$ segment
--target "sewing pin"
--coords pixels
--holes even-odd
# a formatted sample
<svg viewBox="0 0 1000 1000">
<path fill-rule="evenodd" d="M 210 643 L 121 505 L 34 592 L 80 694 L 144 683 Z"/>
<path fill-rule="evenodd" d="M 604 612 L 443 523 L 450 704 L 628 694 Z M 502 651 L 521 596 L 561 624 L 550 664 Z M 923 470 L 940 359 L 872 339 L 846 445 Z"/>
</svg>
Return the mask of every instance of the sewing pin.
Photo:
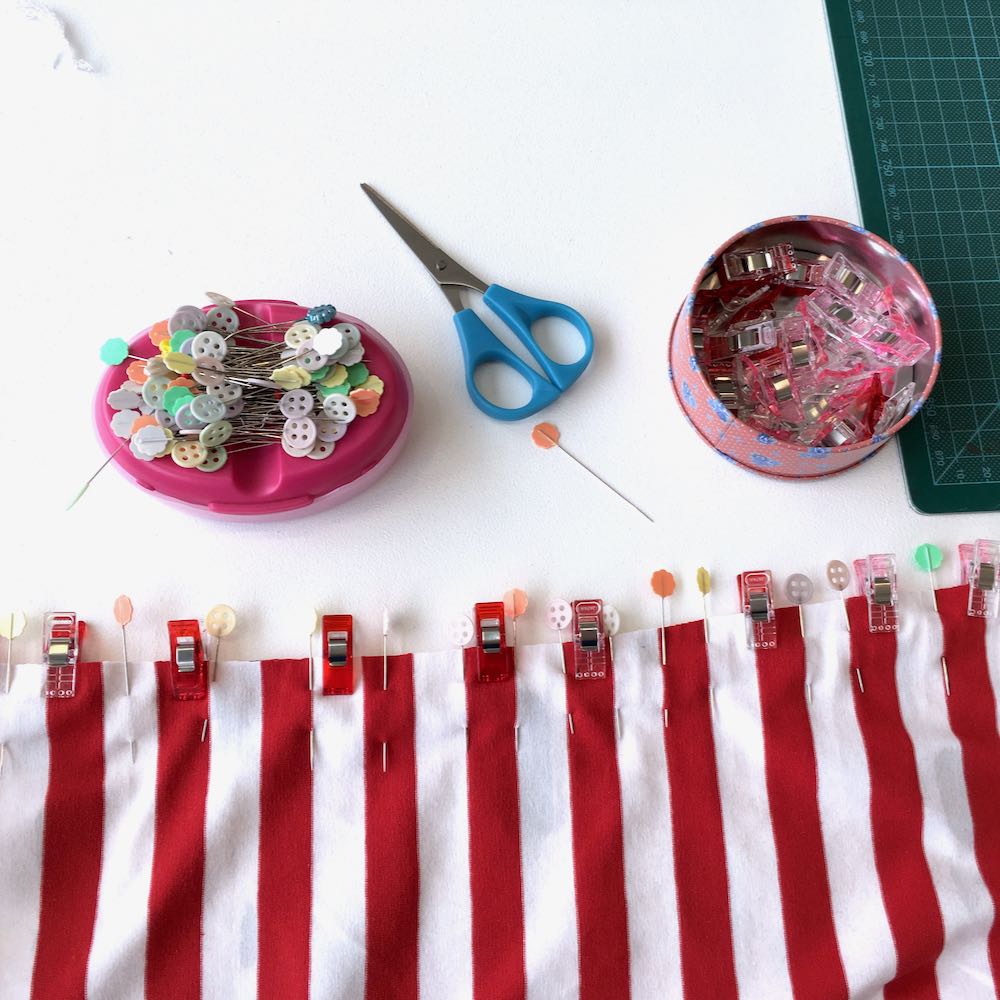
<svg viewBox="0 0 1000 1000">
<path fill-rule="evenodd" d="M 512 621 L 512 646 L 516 646 L 517 621 L 526 611 L 528 604 L 528 596 L 524 590 L 515 588 L 506 592 L 503 597 L 503 602 L 506 614 Z"/>
<path fill-rule="evenodd" d="M 209 722 L 207 717 L 203 720 L 203 724 L 201 734 L 201 742 L 205 743 Z"/>
<path fill-rule="evenodd" d="M 212 607 L 206 616 L 205 623 L 206 631 L 216 639 L 215 643 L 211 674 L 211 682 L 215 683 L 220 646 L 222 638 L 231 634 L 236 627 L 236 613 L 229 605 L 221 604 Z"/>
<path fill-rule="evenodd" d="M 851 631 L 850 620 L 847 603 L 846 591 L 850 582 L 850 572 L 846 564 L 840 560 L 832 560 L 827 564 L 826 573 L 830 586 L 841 595 L 846 625 L 849 634 Z M 856 667 L 855 670 L 860 692 L 864 694 L 864 684 L 860 667 Z"/>
<path fill-rule="evenodd" d="M 130 697 L 130 682 L 128 664 L 128 655 L 126 639 L 126 626 L 131 622 L 133 615 L 133 605 L 128 595 L 120 595 L 114 602 L 113 610 L 115 619 L 120 626 L 124 685 L 126 697 Z M 132 763 L 136 763 L 136 741 L 130 734 L 129 741 Z M 131 718 L 129 718 L 129 726 L 131 731 Z"/>
<path fill-rule="evenodd" d="M 704 630 L 705 634 L 706 646 L 708 646 L 710 641 L 709 632 L 708 596 L 711 590 L 711 576 L 709 571 L 704 567 L 699 567 L 696 574 L 696 582 L 703 599 Z"/>
<path fill-rule="evenodd" d="M 313 639 L 318 623 L 318 614 L 315 608 L 306 607 L 304 610 L 303 624 L 308 634 L 308 688 L 311 693 L 314 689 Z"/>
<path fill-rule="evenodd" d="M 671 573 L 664 569 L 658 569 L 651 575 L 650 583 L 654 594 L 660 598 L 661 616 L 660 649 L 660 661 L 662 667 L 666 667 L 667 663 L 666 657 L 667 601 L 675 591 L 676 584 L 675 579 Z"/>
<path fill-rule="evenodd" d="M 383 648 L 383 691 L 387 690 L 388 682 L 388 671 L 387 642 L 389 630 L 389 616 L 388 607 L 383 607 L 382 626 Z"/>
<path fill-rule="evenodd" d="M 935 611 L 939 613 L 936 591 L 936 584 L 935 571 L 942 565 L 943 557 L 940 548 L 932 544 L 924 543 L 915 550 L 914 559 L 918 567 L 927 573 L 930 580 L 932 601 Z M 940 663 L 946 696 L 950 696 L 950 677 L 946 659 L 943 653 L 940 659 Z"/>
<path fill-rule="evenodd" d="M 532 440 L 535 445 L 544 450 L 548 450 L 554 447 L 558 448 L 571 459 L 601 482 L 651 523 L 655 520 L 644 510 L 604 479 L 594 470 L 561 444 L 561 436 L 557 427 L 550 423 L 539 423 L 533 429 L 531 433 Z"/>
<path fill-rule="evenodd" d="M 9 693 L 12 667 L 12 648 L 13 640 L 20 636 L 26 626 L 26 617 L 22 611 L 9 611 L 0 618 L 0 636 L 6 639 L 5 688 L 5 694 Z"/>
<path fill-rule="evenodd" d="M 388 749 L 387 742 L 383 741 L 382 744 L 382 769 L 383 773 L 387 773 Z"/>
<path fill-rule="evenodd" d="M 314 737 L 314 729 L 311 727 L 309 731 L 309 750 L 310 772 L 314 771 L 315 744 Z"/>
<path fill-rule="evenodd" d="M 232 299 L 219 293 L 211 292 L 205 292 L 205 297 L 216 306 L 229 309 L 249 317 L 261 325 L 265 328 L 275 324 L 269 324 L 261 318 L 237 305 Z M 247 332 L 237 330 L 234 335 Z"/>
<path fill-rule="evenodd" d="M 567 713 L 567 717 L 569 729 L 571 735 L 575 735 L 575 730 L 573 720 L 572 713 Z"/>
<path fill-rule="evenodd" d="M 125 441 L 116 448 L 100 466 L 96 471 L 83 485 L 66 508 L 66 511 L 71 510 L 86 492 L 94 481 L 116 456 L 129 442 Z"/>
<path fill-rule="evenodd" d="M 801 573 L 796 573 L 789 576 L 785 583 L 785 593 L 788 600 L 798 607 L 800 626 L 800 632 L 804 644 L 806 636 L 804 618 L 804 605 L 812 598 L 814 591 L 813 583 L 809 577 Z M 812 703 L 811 682 L 807 679 L 805 683 L 805 691 L 807 702 Z"/>
<path fill-rule="evenodd" d="M 610 656 L 613 663 L 614 661 L 614 638 L 618 633 L 620 629 L 620 615 L 616 607 L 608 603 L 604 603 L 602 615 L 605 633 L 608 643 Z"/>
<path fill-rule="evenodd" d="M 566 674 L 565 661 L 565 656 L 563 652 L 563 630 L 569 626 L 572 616 L 572 610 L 569 602 L 563 599 L 554 599 L 548 606 L 546 614 L 546 620 L 549 627 L 558 632 L 560 649 L 560 662 L 563 674 Z"/>
</svg>

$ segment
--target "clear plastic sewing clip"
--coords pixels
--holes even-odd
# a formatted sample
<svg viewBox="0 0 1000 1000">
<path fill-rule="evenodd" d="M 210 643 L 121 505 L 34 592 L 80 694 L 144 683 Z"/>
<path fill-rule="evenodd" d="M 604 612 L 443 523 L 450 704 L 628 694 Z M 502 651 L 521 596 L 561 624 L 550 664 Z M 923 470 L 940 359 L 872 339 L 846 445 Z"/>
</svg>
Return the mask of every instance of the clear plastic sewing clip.
<svg viewBox="0 0 1000 1000">
<path fill-rule="evenodd" d="M 959 551 L 963 584 L 969 584 L 968 616 L 984 618 L 996 618 L 1000 607 L 1000 582 L 997 571 L 1000 564 L 1000 542 L 992 540 L 980 539 L 974 543 L 959 545 Z"/>
</svg>

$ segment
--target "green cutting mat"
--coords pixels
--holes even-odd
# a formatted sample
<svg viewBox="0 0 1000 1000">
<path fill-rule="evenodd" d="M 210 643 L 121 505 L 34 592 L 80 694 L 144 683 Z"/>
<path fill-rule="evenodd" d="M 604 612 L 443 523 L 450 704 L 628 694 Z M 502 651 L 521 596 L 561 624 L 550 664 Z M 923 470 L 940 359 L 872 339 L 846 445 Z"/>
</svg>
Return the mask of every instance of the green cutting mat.
<svg viewBox="0 0 1000 1000">
<path fill-rule="evenodd" d="M 1000 510 L 1000 131 L 1000 0 L 826 0 L 832 39 L 864 224 L 893 243 L 920 270 L 935 298 L 943 328 L 943 361 L 939 382 L 922 411 L 899 436 L 910 499 L 924 513 Z"/>
</svg>

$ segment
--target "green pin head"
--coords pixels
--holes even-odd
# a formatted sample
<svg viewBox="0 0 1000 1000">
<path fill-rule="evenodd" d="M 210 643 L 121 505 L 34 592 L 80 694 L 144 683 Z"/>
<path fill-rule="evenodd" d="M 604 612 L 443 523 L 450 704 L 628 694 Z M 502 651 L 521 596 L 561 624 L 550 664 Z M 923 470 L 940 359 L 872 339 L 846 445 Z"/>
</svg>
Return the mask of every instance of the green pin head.
<svg viewBox="0 0 1000 1000">
<path fill-rule="evenodd" d="M 121 364 L 128 357 L 129 350 L 127 342 L 121 338 L 111 338 L 104 343 L 100 350 L 100 357 L 103 362 L 110 366 L 115 366 Z"/>
<path fill-rule="evenodd" d="M 924 571 L 930 573 L 938 569 L 942 565 L 943 557 L 940 548 L 932 544 L 925 543 L 917 547 L 914 554 L 914 559 L 918 567 Z"/>
</svg>

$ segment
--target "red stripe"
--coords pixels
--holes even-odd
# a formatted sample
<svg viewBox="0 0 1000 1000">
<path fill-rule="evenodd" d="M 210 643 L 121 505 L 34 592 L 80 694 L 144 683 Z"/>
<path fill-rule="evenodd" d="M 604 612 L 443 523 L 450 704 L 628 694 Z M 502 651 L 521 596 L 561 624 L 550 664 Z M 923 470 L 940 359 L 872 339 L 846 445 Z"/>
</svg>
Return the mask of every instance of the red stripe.
<svg viewBox="0 0 1000 1000">
<path fill-rule="evenodd" d="M 81 663 L 77 665 L 76 692 L 72 699 L 47 699 L 46 716 L 49 744 L 49 778 L 45 803 L 39 925 L 31 994 L 32 1000 L 59 1000 L 85 996 L 87 967 L 95 924 L 103 842 L 104 786 L 103 684 L 101 663 Z M 17 919 L 17 913 L 7 913 L 7 920 Z M 16 803 L 7 803 L 4 808 L 16 808 Z"/>
<path fill-rule="evenodd" d="M 967 614 L 968 585 L 937 591 L 937 600 L 944 633 L 944 652 L 949 672 L 951 695 L 946 700 L 952 729 L 961 746 L 966 786 L 973 823 L 974 847 L 980 871 L 994 903 L 994 918 L 988 936 L 988 951 L 994 982 L 1000 988 L 1000 924 L 996 915 L 1000 910 L 1000 783 L 1000 735 L 997 730 L 996 697 L 990 678 L 986 644 L 985 620 Z"/>
<path fill-rule="evenodd" d="M 671 627 L 667 632 L 664 707 L 669 706 L 669 717 L 664 732 L 670 789 L 675 877 L 680 936 L 681 967 L 685 1000 L 724 1000 L 738 996 L 733 947 L 725 845 L 709 694 L 710 681 L 703 622 L 697 621 Z"/>
<path fill-rule="evenodd" d="M 389 657 L 387 689 L 383 689 L 383 659 L 380 655 L 362 658 L 363 676 L 365 750 L 366 880 L 366 997 L 370 1000 L 416 1000 L 418 993 L 418 930 L 419 884 L 413 659 L 410 654 Z M 383 743 L 386 747 L 385 768 L 383 772 Z"/>
<path fill-rule="evenodd" d="M 852 669 L 861 671 L 864 693 L 852 676 L 855 709 L 866 751 L 871 783 L 871 812 L 875 861 L 897 957 L 896 977 L 884 987 L 886 999 L 938 998 L 935 965 L 944 943 L 942 917 L 922 844 L 923 806 L 913 745 L 901 716 L 896 677 L 896 633 L 873 633 L 869 631 L 867 600 L 857 596 L 847 601 L 851 632 Z"/>
<path fill-rule="evenodd" d="M 817 1000 L 848 996 L 849 990 L 836 937 L 818 802 L 818 783 L 815 750 L 805 692 L 805 653 L 798 608 L 784 608 L 776 611 L 777 648 L 757 650 L 756 658 L 764 741 L 766 783 L 776 851 L 789 970 L 795 998 Z"/>
<path fill-rule="evenodd" d="M 573 642 L 566 642 L 563 647 L 566 676 L 567 710 L 572 718 L 572 733 L 567 729 L 580 971 L 580 1000 L 616 1000 L 630 997 L 629 956 L 625 891 L 621 796 L 617 756 L 613 672 L 610 666 L 604 679 L 577 679 L 572 672 Z"/>
<path fill-rule="evenodd" d="M 202 726 L 208 712 L 208 700 L 177 701 L 173 698 L 169 661 L 156 662 L 159 731 L 153 855 L 150 891 L 146 959 L 146 1000 L 199 1000 L 201 991 L 201 949 L 205 847 L 205 815 L 209 768 L 209 743 L 211 728 L 205 742 L 201 742 Z"/>
<path fill-rule="evenodd" d="M 473 989 L 476 1000 L 514 1000 L 525 995 L 526 984 L 518 779 L 515 744 L 516 686 L 513 679 L 490 683 L 478 681 L 474 649 L 468 648 L 464 655 L 468 726 L 468 791 L 472 928 Z"/>
<path fill-rule="evenodd" d="M 308 685 L 308 668 L 306 660 L 268 660 L 261 663 L 262 712 L 258 908 L 258 997 L 291 1000 L 309 997 L 312 882 L 312 776 L 309 763 L 309 732 L 312 716 L 312 697 Z"/>
</svg>

